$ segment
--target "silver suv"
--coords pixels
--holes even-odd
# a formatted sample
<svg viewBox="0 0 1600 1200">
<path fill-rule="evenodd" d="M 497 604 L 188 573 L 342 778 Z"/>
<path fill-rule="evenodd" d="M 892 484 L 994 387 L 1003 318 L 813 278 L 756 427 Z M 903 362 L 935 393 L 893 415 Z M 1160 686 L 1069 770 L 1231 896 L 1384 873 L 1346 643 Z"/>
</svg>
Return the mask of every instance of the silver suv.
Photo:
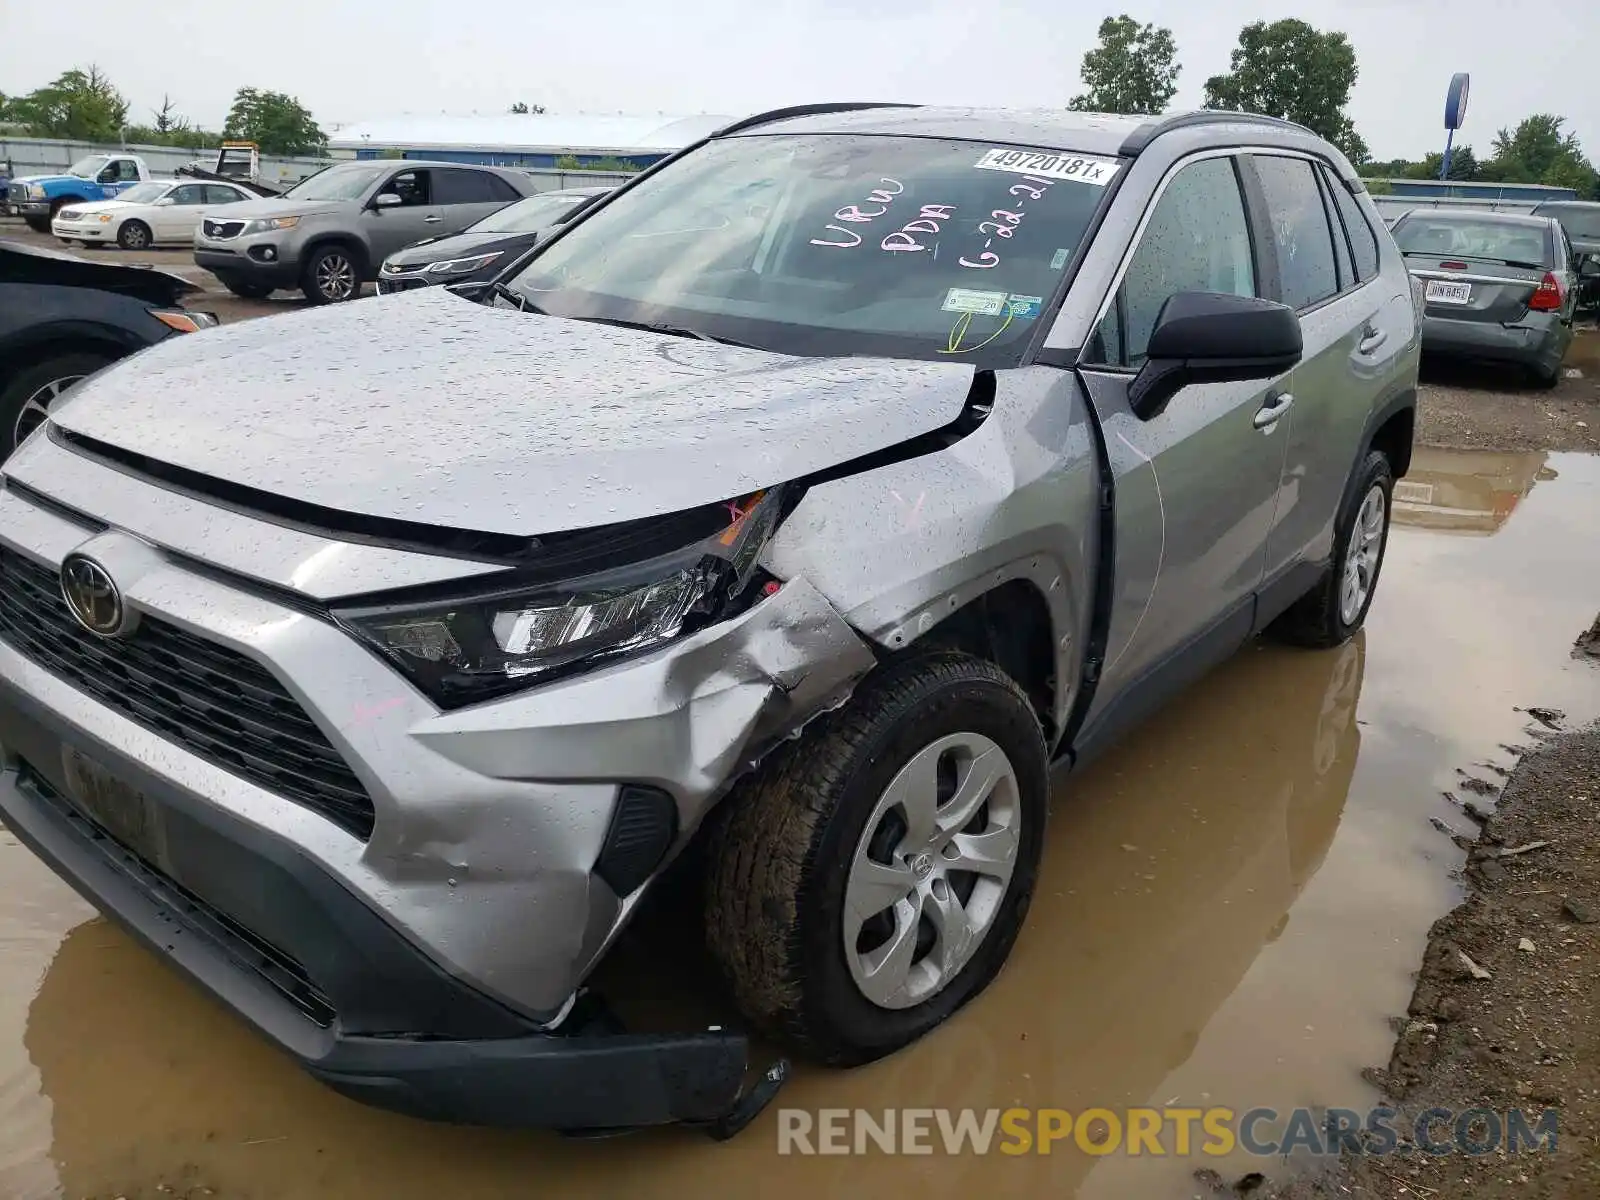
<svg viewBox="0 0 1600 1200">
<path fill-rule="evenodd" d="M 426 238 L 455 234 L 501 208 L 538 192 L 533 179 L 525 172 L 500 168 L 419 161 L 360 161 L 336 165 L 306 179 L 281 196 L 237 204 L 203 219 L 194 236 L 194 260 L 237 296 L 262 299 L 275 290 L 299 288 L 313 304 L 337 302 L 358 297 L 362 283 L 376 280 L 382 262 L 394 252 Z"/>
<path fill-rule="evenodd" d="M 747 1039 L 730 1029 L 651 1035 L 620 1033 L 585 983 L 669 863 L 704 876 L 706 934 L 747 1020 L 824 1063 L 861 1064 L 909 1044 L 977 996 L 1007 960 L 1037 883 L 1052 763 L 1073 768 L 1260 631 L 1315 648 L 1342 644 L 1363 624 L 1382 568 L 1393 484 L 1410 462 L 1422 302 L 1346 158 L 1302 127 L 1219 111 L 1159 119 L 831 104 L 743 120 L 636 177 L 511 267 L 474 300 L 441 287 L 170 340 L 81 384 L 6 466 L 0 501 L 0 816 L 65 878 L 337 1090 L 425 1117 L 587 1129 L 682 1121 L 735 1130 L 782 1082 L 781 1062 L 745 1091 Z"/>
</svg>

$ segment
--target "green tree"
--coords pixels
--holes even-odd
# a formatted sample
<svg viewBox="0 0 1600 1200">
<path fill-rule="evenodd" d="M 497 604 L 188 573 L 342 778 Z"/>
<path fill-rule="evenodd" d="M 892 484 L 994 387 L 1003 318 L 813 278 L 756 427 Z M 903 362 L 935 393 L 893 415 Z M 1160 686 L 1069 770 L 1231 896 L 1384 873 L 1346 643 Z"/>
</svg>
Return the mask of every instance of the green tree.
<svg viewBox="0 0 1600 1200">
<path fill-rule="evenodd" d="M 164 93 L 161 108 L 153 111 L 155 131 L 164 135 L 188 126 L 187 120 L 176 114 L 173 104 L 169 96 Z"/>
<path fill-rule="evenodd" d="M 75 68 L 64 73 L 51 83 L 11 102 L 8 107 L 9 117 L 24 124 L 30 136 L 106 142 L 119 142 L 129 104 L 98 68 L 92 65 L 87 69 Z"/>
<path fill-rule="evenodd" d="M 1259 113 L 1298 122 L 1337 145 L 1357 167 L 1368 159 L 1368 148 L 1345 111 L 1358 71 L 1355 52 L 1346 34 L 1333 31 L 1323 32 L 1298 19 L 1288 18 L 1269 24 L 1261 20 L 1245 26 L 1240 32 L 1238 45 L 1232 52 L 1229 72 L 1205 81 L 1205 107 Z"/>
<path fill-rule="evenodd" d="M 1176 62 L 1176 46 L 1170 28 L 1139 23 L 1128 14 L 1102 20 L 1098 30 L 1099 44 L 1084 54 L 1080 72 L 1088 91 L 1071 99 L 1069 107 L 1075 110 L 1135 114 L 1158 114 L 1163 112 L 1177 90 L 1176 81 L 1182 66 Z"/>
<path fill-rule="evenodd" d="M 508 111 L 512 114 L 520 115 L 543 114 L 547 111 L 544 106 L 536 104 L 530 106 L 527 102 L 518 101 L 512 104 Z"/>
<path fill-rule="evenodd" d="M 1584 197 L 1594 194 L 1597 184 L 1597 171 L 1584 154 L 1576 134 L 1564 131 L 1565 118 L 1554 114 L 1534 114 L 1521 121 L 1513 130 L 1501 129 L 1493 140 L 1495 156 L 1489 165 L 1496 179 L 1508 182 L 1533 183 L 1574 188 Z"/>
<path fill-rule="evenodd" d="M 237 91 L 224 128 L 224 136 L 256 142 L 263 154 L 289 155 L 317 153 L 326 149 L 327 137 L 314 120 L 311 113 L 294 98 L 283 93 L 244 87 Z"/>
</svg>

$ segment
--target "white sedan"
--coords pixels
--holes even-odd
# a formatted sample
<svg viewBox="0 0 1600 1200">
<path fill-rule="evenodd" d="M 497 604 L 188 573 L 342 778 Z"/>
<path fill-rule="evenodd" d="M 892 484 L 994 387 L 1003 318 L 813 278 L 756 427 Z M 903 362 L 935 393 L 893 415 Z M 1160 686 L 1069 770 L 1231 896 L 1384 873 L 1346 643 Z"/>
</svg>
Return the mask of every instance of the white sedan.
<svg viewBox="0 0 1600 1200">
<path fill-rule="evenodd" d="M 230 182 L 148 181 L 122 192 L 117 199 L 72 205 L 59 210 L 52 222 L 52 233 L 64 242 L 82 242 L 86 247 L 114 242 L 126 250 L 140 250 L 162 243 L 191 244 L 195 231 L 206 212 L 260 197 Z"/>
</svg>

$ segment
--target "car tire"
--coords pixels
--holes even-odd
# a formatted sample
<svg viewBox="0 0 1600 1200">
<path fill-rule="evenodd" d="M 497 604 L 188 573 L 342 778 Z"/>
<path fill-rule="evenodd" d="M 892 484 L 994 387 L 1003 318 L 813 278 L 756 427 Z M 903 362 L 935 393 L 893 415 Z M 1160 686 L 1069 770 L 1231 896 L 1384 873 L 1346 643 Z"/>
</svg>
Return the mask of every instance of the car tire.
<svg viewBox="0 0 1600 1200">
<path fill-rule="evenodd" d="M 1346 642 L 1362 627 L 1376 591 L 1391 523 L 1394 471 L 1387 455 L 1375 450 L 1366 455 L 1336 523 L 1335 551 L 1332 564 L 1316 586 L 1276 619 L 1271 631 L 1285 642 L 1312 648 L 1330 648 Z"/>
<path fill-rule="evenodd" d="M 153 243 L 153 236 L 150 227 L 141 221 L 133 219 L 122 222 L 117 234 L 117 243 L 122 249 L 130 251 L 141 251 L 149 249 Z"/>
<path fill-rule="evenodd" d="M 30 217 L 23 218 L 27 226 L 35 232 L 45 234 L 50 233 L 52 223 L 49 217 Z"/>
<path fill-rule="evenodd" d="M 0 392 L 0 461 L 9 456 L 23 438 L 42 422 L 55 399 L 84 377 L 99 370 L 113 360 L 113 356 L 92 352 L 73 352 L 55 356 L 25 368 L 16 373 Z"/>
<path fill-rule="evenodd" d="M 359 296 L 362 280 L 362 272 L 358 256 L 347 246 L 337 243 L 318 247 L 308 259 L 303 270 L 301 284 L 304 295 L 312 303 L 317 305 L 349 301 Z"/>
<path fill-rule="evenodd" d="M 263 300 L 270 296 L 275 289 L 269 285 L 258 283 L 239 281 L 224 281 L 224 285 L 230 293 L 238 297 L 249 300 Z"/>
<path fill-rule="evenodd" d="M 855 1065 L 881 1058 L 926 1034 L 981 992 L 996 977 L 1015 943 L 1035 887 L 1048 804 L 1048 757 L 1037 716 L 1022 689 L 997 667 L 967 655 L 938 652 L 899 661 L 863 683 L 846 705 L 813 721 L 799 738 L 780 748 L 726 800 L 710 839 L 706 891 L 708 941 L 744 1014 L 753 1022 L 806 1056 L 833 1065 Z M 990 853 L 984 873 L 955 869 L 949 846 Z M 951 940 L 940 928 L 953 917 L 967 936 Z M 953 812 L 959 801 L 971 822 Z M 927 787 L 906 787 L 920 777 Z"/>
</svg>

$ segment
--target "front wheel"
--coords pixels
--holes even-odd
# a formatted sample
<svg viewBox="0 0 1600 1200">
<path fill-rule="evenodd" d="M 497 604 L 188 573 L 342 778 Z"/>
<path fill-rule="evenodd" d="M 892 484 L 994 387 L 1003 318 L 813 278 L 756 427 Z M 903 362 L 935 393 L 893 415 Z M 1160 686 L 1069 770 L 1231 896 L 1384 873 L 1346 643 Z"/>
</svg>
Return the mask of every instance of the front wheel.
<svg viewBox="0 0 1600 1200">
<path fill-rule="evenodd" d="M 1285 641 L 1317 649 L 1342 645 L 1361 628 L 1372 603 L 1386 549 L 1390 521 L 1394 474 L 1388 457 L 1379 451 L 1368 452 L 1336 525 L 1334 560 L 1318 584 L 1277 619 L 1272 630 Z"/>
<path fill-rule="evenodd" d="M 5 458 L 47 419 L 51 407 L 57 399 L 84 377 L 98 370 L 113 360 L 108 356 L 96 353 L 79 352 L 59 355 L 19 371 L 0 392 L 0 461 Z"/>
<path fill-rule="evenodd" d="M 356 298 L 360 294 L 361 273 L 354 254 L 344 246 L 332 245 L 318 248 L 306 263 L 302 280 L 302 290 L 307 299 L 315 304 L 339 303 Z"/>
<path fill-rule="evenodd" d="M 36 233 L 50 233 L 52 224 L 50 217 L 41 217 L 29 216 L 24 219 L 27 226 Z"/>
<path fill-rule="evenodd" d="M 141 251 L 149 248 L 153 241 L 152 232 L 146 224 L 138 220 L 127 220 L 118 228 L 117 243 L 122 249 L 132 251 Z"/>
<path fill-rule="evenodd" d="M 746 1015 L 805 1054 L 832 1065 L 852 1065 L 879 1059 L 924 1035 L 977 995 L 995 978 L 1012 949 L 1032 897 L 1042 847 L 1048 795 L 1046 750 L 1036 714 L 1022 690 L 995 666 L 964 655 L 941 653 L 900 661 L 864 683 L 846 706 L 811 723 L 801 738 L 778 751 L 732 797 L 712 840 L 707 895 L 708 939 Z"/>
</svg>

